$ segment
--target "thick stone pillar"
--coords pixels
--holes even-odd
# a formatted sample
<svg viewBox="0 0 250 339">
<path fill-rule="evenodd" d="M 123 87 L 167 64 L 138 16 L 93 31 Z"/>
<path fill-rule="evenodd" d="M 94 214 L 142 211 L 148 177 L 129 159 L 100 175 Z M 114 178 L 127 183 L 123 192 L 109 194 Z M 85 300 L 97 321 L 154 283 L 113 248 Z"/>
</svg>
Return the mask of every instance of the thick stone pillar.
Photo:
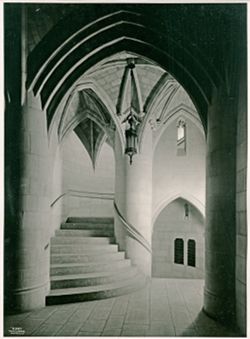
<svg viewBox="0 0 250 339">
<path fill-rule="evenodd" d="M 116 144 L 116 148 L 115 152 L 116 160 L 116 174 L 115 199 L 117 206 L 126 221 L 139 231 L 147 241 L 151 245 L 152 217 L 151 213 L 152 209 L 152 134 L 150 129 L 145 131 L 146 135 L 140 153 L 135 155 L 133 158 L 133 163 L 129 165 L 129 157 L 124 154 L 120 145 L 117 141 Z M 127 255 L 138 268 L 148 276 L 151 276 L 151 254 L 138 242 L 134 239 L 125 231 L 121 221 L 116 216 L 115 229 L 116 237 L 121 249 L 125 250 Z"/>
<path fill-rule="evenodd" d="M 49 168 L 48 145 L 45 114 L 40 108 L 39 100 L 34 99 L 30 93 L 21 111 L 16 113 L 16 119 L 15 123 L 19 126 L 19 143 L 16 147 L 15 153 L 9 154 L 8 163 L 8 168 L 11 173 L 11 162 L 14 167 L 17 160 L 18 168 L 15 168 L 15 175 L 18 181 L 12 182 L 9 177 L 7 181 L 9 184 L 6 194 L 10 196 L 12 200 L 7 202 L 16 206 L 15 215 L 15 222 L 11 223 L 12 216 L 7 214 L 5 228 L 6 230 L 8 245 L 5 249 L 9 261 L 6 269 L 8 279 L 5 280 L 8 298 L 6 306 L 9 311 L 16 311 L 20 312 L 39 307 L 45 306 L 45 297 L 49 289 L 49 255 L 50 251 L 48 230 L 50 217 L 48 181 L 49 175 Z M 11 138 L 15 138 L 14 134 Z"/>
<path fill-rule="evenodd" d="M 246 336 L 247 320 L 247 244 L 248 240 L 247 233 L 247 187 L 249 187 L 249 174 L 247 177 L 247 150 L 248 146 L 247 129 L 247 75 L 246 58 L 247 54 L 244 50 L 245 45 L 242 49 L 243 58 L 240 61 L 241 71 L 239 85 L 239 95 L 237 121 L 237 162 L 236 197 L 236 225 L 237 229 L 236 236 L 237 241 L 236 244 L 236 302 L 237 324 L 239 326 L 242 336 Z"/>
<path fill-rule="evenodd" d="M 6 36 L 5 53 L 5 85 L 6 101 L 5 124 L 6 129 L 5 142 L 5 227 L 4 235 L 5 243 L 4 251 L 5 291 L 5 312 L 21 312 L 45 305 L 45 298 L 49 288 L 49 238 L 48 233 L 50 213 L 49 208 L 48 179 L 50 175 L 49 166 L 47 128 L 45 113 L 41 109 L 40 99 L 34 97 L 32 93 L 26 94 L 25 84 L 27 75 L 26 68 L 27 55 L 26 42 L 26 20 L 24 7 L 11 5 L 5 7 L 5 32 Z"/>
<path fill-rule="evenodd" d="M 207 155 L 206 218 L 205 243 L 205 278 L 204 301 L 204 310 L 212 317 L 224 322 L 232 322 L 235 317 L 235 178 L 236 168 L 235 164 L 236 142 L 236 119 L 237 113 L 236 109 L 235 98 L 229 97 L 226 93 L 226 89 L 223 88 L 214 95 L 213 101 L 208 113 L 207 148 Z"/>
</svg>

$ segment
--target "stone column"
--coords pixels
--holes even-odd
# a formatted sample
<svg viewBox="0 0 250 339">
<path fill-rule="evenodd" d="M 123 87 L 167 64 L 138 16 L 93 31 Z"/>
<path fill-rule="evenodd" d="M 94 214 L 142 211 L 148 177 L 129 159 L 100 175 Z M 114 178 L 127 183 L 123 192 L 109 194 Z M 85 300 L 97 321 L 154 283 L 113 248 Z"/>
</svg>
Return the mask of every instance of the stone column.
<svg viewBox="0 0 250 339">
<path fill-rule="evenodd" d="M 123 153 L 121 146 L 117 141 L 116 144 L 115 155 L 116 159 L 116 172 L 115 201 L 121 213 L 128 223 L 137 229 L 151 245 L 152 217 L 152 134 L 150 128 L 147 129 L 144 140 L 140 153 L 133 156 L 133 163 L 129 165 L 129 157 Z M 116 237 L 121 249 L 125 250 L 127 255 L 138 268 L 148 276 L 151 276 L 151 254 L 139 243 L 125 232 L 120 220 L 116 216 L 115 227 L 115 231 Z"/>
<path fill-rule="evenodd" d="M 237 112 L 234 98 L 227 95 L 225 86 L 213 96 L 213 101 L 208 113 L 207 147 L 206 210 L 205 251 L 205 279 L 204 302 L 204 310 L 212 317 L 224 322 L 232 322 L 235 316 L 235 176 L 236 170 L 235 166 L 236 138 L 236 120 Z"/>
<path fill-rule="evenodd" d="M 5 70 L 6 80 L 6 100 L 5 125 L 6 129 L 5 140 L 5 230 L 4 234 L 5 242 L 4 255 L 5 283 L 5 312 L 21 312 L 45 305 L 45 297 L 49 289 L 49 238 L 48 234 L 49 222 L 49 210 L 48 179 L 50 175 L 49 166 L 47 129 L 45 112 L 41 110 L 40 100 L 31 93 L 26 94 L 25 84 L 26 76 L 26 60 L 27 56 L 25 30 L 25 11 L 21 7 L 9 5 L 6 9 L 6 31 L 8 35 L 5 46 L 6 58 L 6 66 Z"/>
<path fill-rule="evenodd" d="M 247 150 L 248 146 L 247 127 L 247 75 L 246 58 L 247 54 L 242 47 L 243 58 L 240 59 L 241 73 L 239 84 L 239 98 L 237 120 L 237 159 L 236 194 L 236 225 L 237 229 L 236 236 L 237 241 L 236 246 L 236 302 L 237 324 L 241 330 L 242 336 L 246 336 L 247 320 L 247 244 L 248 240 L 247 233 L 247 187 L 249 187 L 249 174 L 247 177 Z"/>
<path fill-rule="evenodd" d="M 45 306 L 45 297 L 49 289 L 49 255 L 50 251 L 49 242 L 49 225 L 50 217 L 48 184 L 49 172 L 48 142 L 47 138 L 46 121 L 44 114 L 39 107 L 39 100 L 32 98 L 32 94 L 29 94 L 22 110 L 19 119 L 15 122 L 20 125 L 19 162 L 20 166 L 17 174 L 18 178 L 18 188 L 12 186 L 12 190 L 18 191 L 18 195 L 13 198 L 19 200 L 16 213 L 16 223 L 11 225 L 7 221 L 5 226 L 9 236 L 10 245 L 7 251 L 11 251 L 11 260 L 9 268 L 9 277 L 11 284 L 10 298 L 8 306 L 11 311 L 24 311 L 39 307 Z M 11 191 L 6 194 L 14 194 Z M 12 157 L 13 165 L 15 160 Z"/>
</svg>

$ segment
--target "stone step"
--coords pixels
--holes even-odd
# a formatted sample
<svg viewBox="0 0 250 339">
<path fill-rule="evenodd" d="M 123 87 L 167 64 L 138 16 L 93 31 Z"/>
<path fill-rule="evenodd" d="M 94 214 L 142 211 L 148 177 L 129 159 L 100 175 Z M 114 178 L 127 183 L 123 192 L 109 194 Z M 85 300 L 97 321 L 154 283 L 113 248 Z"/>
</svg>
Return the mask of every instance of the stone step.
<svg viewBox="0 0 250 339">
<path fill-rule="evenodd" d="M 114 231 L 110 229 L 92 229 L 90 230 L 56 230 L 55 235 L 59 237 L 61 236 L 66 237 L 96 237 L 113 237 L 114 235 Z"/>
<path fill-rule="evenodd" d="M 55 264 L 51 265 L 50 270 L 50 274 L 51 276 L 62 275 L 66 275 L 90 273 L 94 272 L 111 271 L 118 270 L 123 268 L 128 267 L 131 265 L 131 261 L 128 259 L 122 259 L 124 260 L 119 260 L 106 263 L 104 262 L 95 262 L 83 264 L 82 263 L 66 264 Z"/>
<path fill-rule="evenodd" d="M 145 284 L 145 277 L 138 272 L 136 267 L 131 266 L 131 261 L 125 258 L 125 252 L 118 252 L 118 245 L 114 243 L 114 222 L 113 218 L 91 218 L 69 217 L 67 222 L 62 224 L 60 230 L 56 230 L 55 237 L 51 238 L 51 254 L 50 258 L 51 262 L 50 274 L 51 280 L 51 291 L 46 300 L 47 305 L 76 302 L 106 298 L 126 294 L 143 287 Z"/>
<path fill-rule="evenodd" d="M 124 258 L 125 254 L 124 252 L 105 252 L 107 253 L 99 252 L 91 252 L 93 253 L 77 254 L 52 254 L 51 257 L 51 264 L 68 263 L 81 263 L 102 262 L 108 262 L 113 261 L 120 260 Z"/>
<path fill-rule="evenodd" d="M 51 244 L 52 246 L 57 245 L 61 245 L 66 244 L 64 245 L 71 244 L 96 244 L 110 244 L 114 243 L 114 238 L 112 237 L 84 237 L 64 236 L 57 236 L 51 238 Z"/>
<path fill-rule="evenodd" d="M 114 244 L 82 244 L 65 244 L 61 245 L 53 245 L 51 248 L 51 254 L 75 254 L 73 253 L 80 254 L 97 252 L 101 252 L 104 254 L 108 252 L 108 253 L 118 251 L 118 245 Z"/>
<path fill-rule="evenodd" d="M 69 275 L 57 276 L 51 277 L 51 289 L 62 289 L 67 288 L 84 287 L 98 285 L 107 284 L 117 282 L 126 279 L 131 278 L 136 275 L 137 271 L 138 270 L 134 267 L 131 266 L 124 269 L 117 270 L 112 272 L 102 272 L 82 274 L 74 275 Z"/>
<path fill-rule="evenodd" d="M 114 229 L 114 225 L 113 224 L 97 223 L 92 223 L 86 222 L 84 223 L 80 222 L 76 223 L 70 222 L 66 222 L 68 223 L 62 223 L 61 225 L 61 229 L 84 229 L 105 229 L 112 230 Z"/>
<path fill-rule="evenodd" d="M 72 288 L 59 289 L 51 290 L 49 295 L 46 298 L 46 305 L 60 304 L 76 302 L 88 301 L 93 300 L 113 297 L 122 295 L 133 292 L 144 287 L 146 284 L 146 280 L 144 276 L 139 273 L 134 277 L 129 279 L 125 279 L 121 281 L 113 283 L 93 286 L 84 287 Z"/>
<path fill-rule="evenodd" d="M 93 224 L 97 223 L 98 224 L 114 224 L 114 218 L 108 217 L 68 217 L 66 221 L 68 223 L 89 223 Z"/>
</svg>

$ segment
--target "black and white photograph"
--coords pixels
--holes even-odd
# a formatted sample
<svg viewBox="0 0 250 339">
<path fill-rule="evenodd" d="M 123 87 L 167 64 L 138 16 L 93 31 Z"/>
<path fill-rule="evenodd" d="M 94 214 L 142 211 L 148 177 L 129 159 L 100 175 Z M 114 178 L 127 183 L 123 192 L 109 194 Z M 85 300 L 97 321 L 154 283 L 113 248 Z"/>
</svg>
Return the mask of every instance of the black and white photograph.
<svg viewBox="0 0 250 339">
<path fill-rule="evenodd" d="M 3 133 L 4 137 L 3 270 L 3 337 L 247 337 L 247 74 L 247 1 L 202 2 L 174 1 L 148 2 L 23 1 L 3 1 Z"/>
</svg>

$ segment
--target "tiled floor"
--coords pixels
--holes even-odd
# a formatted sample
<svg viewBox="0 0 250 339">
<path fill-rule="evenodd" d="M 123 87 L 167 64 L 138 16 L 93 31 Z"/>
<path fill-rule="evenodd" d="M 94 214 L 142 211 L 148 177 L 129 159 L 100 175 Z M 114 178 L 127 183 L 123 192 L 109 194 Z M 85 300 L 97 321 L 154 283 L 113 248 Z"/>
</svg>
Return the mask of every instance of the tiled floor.
<svg viewBox="0 0 250 339">
<path fill-rule="evenodd" d="M 224 337 L 231 336 L 239 336 L 238 334 L 218 324 L 201 312 L 202 306 L 203 280 L 159 279 L 152 279 L 148 286 L 142 290 L 129 295 L 103 300 L 89 302 L 47 307 L 32 312 L 6 317 L 4 329 L 5 336 L 59 336 L 63 337 L 72 336 L 192 336 L 208 336 L 213 337 L 220 336 Z"/>
</svg>

